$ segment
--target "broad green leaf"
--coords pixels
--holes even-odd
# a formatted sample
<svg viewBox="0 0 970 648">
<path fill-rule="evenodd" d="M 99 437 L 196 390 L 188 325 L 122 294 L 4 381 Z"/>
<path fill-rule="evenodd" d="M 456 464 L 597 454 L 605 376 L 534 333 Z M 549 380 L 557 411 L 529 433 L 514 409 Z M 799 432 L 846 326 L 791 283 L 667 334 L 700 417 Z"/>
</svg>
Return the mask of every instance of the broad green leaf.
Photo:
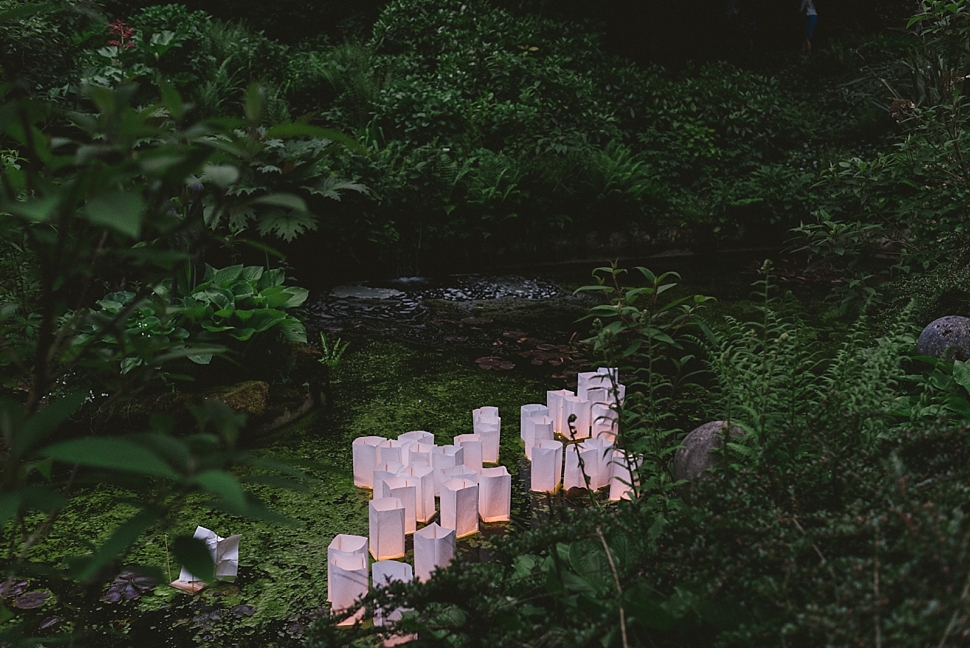
<svg viewBox="0 0 970 648">
<path fill-rule="evenodd" d="M 263 267 L 259 266 L 245 266 L 242 275 L 245 280 L 250 281 L 258 281 L 263 273 Z"/>
<path fill-rule="evenodd" d="M 105 565 L 110 561 L 124 554 L 131 545 L 161 517 L 160 512 L 153 509 L 144 509 L 123 523 L 100 545 L 89 559 L 76 563 L 74 578 L 80 581 L 88 580 Z"/>
<path fill-rule="evenodd" d="M 257 287 L 262 291 L 268 288 L 276 286 L 281 286 L 285 280 L 285 272 L 281 269 L 273 269 L 264 272 L 257 283 Z"/>
<path fill-rule="evenodd" d="M 186 357 L 195 364 L 208 365 L 211 361 L 214 355 L 210 353 L 206 354 L 199 354 L 190 354 Z"/>
<path fill-rule="evenodd" d="M 235 339 L 242 341 L 246 341 L 250 339 L 256 332 L 256 330 L 250 327 L 246 327 L 244 328 L 236 328 L 230 331 L 229 335 Z"/>
<path fill-rule="evenodd" d="M 224 288 L 233 282 L 238 280 L 243 271 L 243 265 L 239 264 L 220 269 L 216 271 L 213 277 L 212 282 L 221 288 Z"/>
<path fill-rule="evenodd" d="M 88 202 L 85 209 L 88 220 L 95 225 L 100 225 L 135 238 L 140 236 L 142 224 L 142 215 L 145 209 L 144 200 L 140 194 L 133 192 L 117 192 L 95 198 Z"/>
<path fill-rule="evenodd" d="M 21 505 L 21 498 L 22 496 L 20 492 L 14 491 L 0 495 L 0 529 L 6 524 L 6 522 L 13 518 L 16 514 Z"/>
<path fill-rule="evenodd" d="M 169 83 L 164 81 L 160 83 L 161 103 L 175 120 L 180 120 L 184 113 L 184 105 L 180 96 L 176 89 Z"/>
<path fill-rule="evenodd" d="M 308 211 L 304 200 L 294 194 L 286 193 L 274 193 L 255 198 L 251 202 L 255 204 L 261 204 L 286 208 L 301 212 Z"/>
<path fill-rule="evenodd" d="M 31 449 L 35 445 L 52 433 L 56 428 L 78 410 L 87 396 L 86 392 L 76 391 L 56 400 L 43 409 L 38 411 L 25 422 L 15 436 L 13 443 L 13 453 L 16 458 L 20 458 L 26 455 Z"/>
<path fill-rule="evenodd" d="M 206 582 L 213 582 L 215 575 L 215 566 L 205 542 L 199 539 L 184 535 L 176 537 L 172 544 L 172 552 L 177 560 L 195 577 Z"/>
<path fill-rule="evenodd" d="M 220 496 L 231 512 L 241 515 L 245 515 L 248 508 L 245 493 L 237 480 L 229 474 L 221 470 L 206 470 L 195 476 L 194 481 L 207 491 L 216 495 Z"/>
<path fill-rule="evenodd" d="M 305 302 L 308 297 L 309 291 L 300 287 L 289 287 L 285 289 L 291 296 L 281 307 L 285 309 L 296 308 Z"/>
<path fill-rule="evenodd" d="M 58 202 L 57 196 L 49 196 L 47 197 L 14 202 L 4 201 L 0 206 L 0 211 L 6 211 L 14 215 L 31 221 L 40 222 L 46 222 L 54 215 Z"/>
<path fill-rule="evenodd" d="M 203 175 L 220 187 L 225 188 L 237 182 L 240 176 L 238 168 L 232 165 L 225 164 L 221 165 L 208 164 L 203 166 Z"/>
<path fill-rule="evenodd" d="M 40 511 L 46 513 L 50 513 L 61 509 L 67 505 L 67 499 L 64 494 L 47 486 L 39 484 L 31 484 L 22 489 L 21 494 L 21 506 L 28 509 Z"/>
<path fill-rule="evenodd" d="M 270 309 L 257 309 L 252 312 L 252 316 L 247 320 L 247 325 L 256 332 L 262 332 L 268 330 L 280 323 L 286 318 L 286 314 L 280 310 Z"/>
<path fill-rule="evenodd" d="M 337 131 L 300 123 L 282 123 L 269 128 L 266 133 L 267 138 L 279 138 L 302 137 L 330 140 L 344 145 L 357 151 L 366 150 L 357 141 Z"/>
<path fill-rule="evenodd" d="M 164 461 L 157 455 L 141 445 L 122 438 L 109 438 L 89 437 L 54 444 L 39 451 L 42 456 L 69 463 L 110 470 L 178 479 L 179 475 Z"/>
<path fill-rule="evenodd" d="M 292 317 L 289 317 L 279 326 L 280 332 L 286 340 L 294 342 L 303 343 L 307 343 L 307 336 L 305 327 L 300 321 Z"/>
</svg>

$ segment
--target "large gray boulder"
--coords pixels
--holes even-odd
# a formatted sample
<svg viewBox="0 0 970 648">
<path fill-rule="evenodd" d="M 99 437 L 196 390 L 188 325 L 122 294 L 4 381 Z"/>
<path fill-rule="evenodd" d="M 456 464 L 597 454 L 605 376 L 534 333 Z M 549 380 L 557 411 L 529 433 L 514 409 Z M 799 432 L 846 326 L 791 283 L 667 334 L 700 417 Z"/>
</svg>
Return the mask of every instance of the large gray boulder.
<svg viewBox="0 0 970 648">
<path fill-rule="evenodd" d="M 725 430 L 734 440 L 744 436 L 744 431 L 736 426 L 731 426 L 727 421 L 714 421 L 699 426 L 687 435 L 676 452 L 673 464 L 673 479 L 678 480 L 693 480 L 699 476 L 706 470 L 714 466 L 721 460 L 722 454 L 716 451 L 723 449 Z"/>
<path fill-rule="evenodd" d="M 935 320 L 925 327 L 918 338 L 918 355 L 964 361 L 970 359 L 970 318 L 959 316 L 946 316 Z"/>
</svg>

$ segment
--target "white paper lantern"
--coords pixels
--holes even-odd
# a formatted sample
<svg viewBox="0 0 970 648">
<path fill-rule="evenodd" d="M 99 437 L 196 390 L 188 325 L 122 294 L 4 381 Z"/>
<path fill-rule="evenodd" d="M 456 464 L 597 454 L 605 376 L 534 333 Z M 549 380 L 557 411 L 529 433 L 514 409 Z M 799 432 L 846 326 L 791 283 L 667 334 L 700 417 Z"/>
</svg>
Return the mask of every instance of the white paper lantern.
<svg viewBox="0 0 970 648">
<path fill-rule="evenodd" d="M 376 561 L 372 566 L 372 584 L 374 588 L 385 587 L 393 582 L 400 582 L 407 583 L 413 581 L 413 572 L 410 565 L 395 560 Z M 381 628 L 388 623 L 399 621 L 402 617 L 403 609 L 386 610 L 378 605 L 374 612 L 374 625 Z"/>
<path fill-rule="evenodd" d="M 476 420 L 475 428 L 474 432 L 482 438 L 482 444 L 483 462 L 488 463 L 495 463 L 499 462 L 501 419 L 494 416 L 484 416 Z"/>
<path fill-rule="evenodd" d="M 478 501 L 479 487 L 477 483 L 467 479 L 450 479 L 442 483 L 441 492 L 441 526 L 455 530 L 457 538 L 464 537 L 478 532 Z"/>
<path fill-rule="evenodd" d="M 526 419 L 525 426 L 525 454 L 531 461 L 532 455 L 532 450 L 536 442 L 543 439 L 550 440 L 554 440 L 553 421 L 549 416 L 535 416 Z"/>
<path fill-rule="evenodd" d="M 474 434 L 465 434 L 454 437 L 455 444 L 462 448 L 464 455 L 463 464 L 479 473 L 482 469 L 483 455 L 482 439 L 480 435 Z"/>
<path fill-rule="evenodd" d="M 454 529 L 446 529 L 435 522 L 415 532 L 414 537 L 414 569 L 417 579 L 421 581 L 428 581 L 436 569 L 448 566 L 452 561 L 456 553 L 456 533 Z"/>
<path fill-rule="evenodd" d="M 585 398 L 588 389 L 592 387 L 601 387 L 600 378 L 596 371 L 591 372 L 581 372 L 577 374 L 577 386 L 576 395 Z"/>
<path fill-rule="evenodd" d="M 432 467 L 432 455 L 436 446 L 423 443 L 413 443 L 409 449 L 409 459 L 408 466 L 417 466 Z"/>
<path fill-rule="evenodd" d="M 558 390 L 554 391 L 547 391 L 547 403 L 548 415 L 553 421 L 553 431 L 562 433 L 564 429 L 563 424 L 563 398 L 566 396 L 574 396 L 575 394 L 568 390 Z"/>
<path fill-rule="evenodd" d="M 442 472 L 443 481 L 446 481 L 450 479 L 465 479 L 479 484 L 479 473 L 463 465 L 459 465 L 444 469 Z"/>
<path fill-rule="evenodd" d="M 417 488 L 417 481 L 412 477 L 399 474 L 400 475 L 383 480 L 383 498 L 396 498 L 401 501 L 405 509 L 405 535 L 413 534 L 416 530 Z"/>
<path fill-rule="evenodd" d="M 589 401 L 591 406 L 595 404 L 611 405 L 615 399 L 610 389 L 605 387 L 595 387 L 587 390 L 585 396 L 586 400 Z"/>
<path fill-rule="evenodd" d="M 598 404 L 594 404 L 591 409 L 591 431 L 593 437 L 602 437 L 612 442 L 615 438 L 617 431 L 617 411 L 609 406 Z"/>
<path fill-rule="evenodd" d="M 377 436 L 366 436 L 357 438 L 352 442 L 354 482 L 356 486 L 366 488 L 373 488 L 373 472 L 377 464 L 377 446 L 387 440 L 383 437 Z"/>
<path fill-rule="evenodd" d="M 637 477 L 636 473 L 639 463 L 637 459 L 620 450 L 614 450 L 612 460 L 612 473 L 609 498 L 612 502 L 622 499 L 631 499 L 634 492 L 634 488 L 637 484 Z"/>
<path fill-rule="evenodd" d="M 591 476 L 595 474 L 595 479 L 591 479 L 590 487 L 594 490 L 598 490 L 607 486 L 610 484 L 612 476 L 613 443 L 610 439 L 603 437 L 594 437 L 583 441 L 583 446 L 594 450 L 595 470 Z"/>
<path fill-rule="evenodd" d="M 379 464 L 397 462 L 407 467 L 409 459 L 409 449 L 413 442 L 408 440 L 386 440 L 378 445 L 378 451 L 377 456 Z"/>
<path fill-rule="evenodd" d="M 453 467 L 456 465 L 463 465 L 464 452 L 460 446 L 455 445 L 437 446 L 432 455 L 432 467 L 434 471 L 435 492 L 435 496 L 440 496 L 440 485 L 444 481 L 442 471 L 446 468 Z"/>
<path fill-rule="evenodd" d="M 330 598 L 333 612 L 339 612 L 347 610 L 353 607 L 359 599 L 367 593 L 368 585 L 368 560 L 363 554 L 339 552 L 329 559 L 329 569 L 332 586 L 330 593 Z M 353 622 L 353 617 L 349 620 Z"/>
<path fill-rule="evenodd" d="M 589 480 L 589 488 L 596 489 L 592 486 L 598 481 L 596 457 L 596 450 L 577 444 L 570 444 L 564 449 L 565 461 L 563 488 L 567 490 L 571 488 L 587 488 L 587 477 Z"/>
<path fill-rule="evenodd" d="M 499 418 L 499 412 L 498 407 L 490 406 L 485 406 L 473 410 L 473 425 L 481 418 Z"/>
<path fill-rule="evenodd" d="M 418 522 L 425 523 L 432 519 L 436 513 L 434 489 L 434 472 L 432 468 L 428 467 L 411 465 L 401 473 L 416 480 L 417 487 L 416 518 Z"/>
<path fill-rule="evenodd" d="M 433 434 L 427 431 L 409 431 L 398 436 L 398 440 L 407 441 L 428 445 L 435 446 L 435 438 Z"/>
<path fill-rule="evenodd" d="M 387 479 L 398 475 L 406 468 L 403 464 L 396 462 L 379 464 L 374 470 L 372 479 L 373 487 L 373 499 L 380 499 L 384 496 L 383 493 L 382 482 Z"/>
<path fill-rule="evenodd" d="M 332 571 L 331 567 L 335 555 L 340 554 L 359 554 L 366 557 L 368 550 L 368 540 L 366 537 L 346 534 L 337 534 L 328 546 L 328 577 L 327 584 L 328 590 L 327 601 L 332 601 L 332 592 L 333 588 L 332 579 Z"/>
<path fill-rule="evenodd" d="M 486 523 L 506 521 L 510 521 L 511 481 L 511 477 L 505 466 L 489 468 L 484 468 L 480 474 L 479 489 L 479 517 Z"/>
<path fill-rule="evenodd" d="M 530 490 L 540 492 L 555 492 L 560 484 L 562 472 L 562 456 L 563 448 L 561 442 L 554 440 L 544 440 L 537 441 L 532 450 L 531 483 Z"/>
<path fill-rule="evenodd" d="M 382 498 L 375 500 L 371 500 L 369 504 L 369 549 L 371 554 L 376 560 L 397 559 L 405 556 L 405 509 L 403 503 L 398 498 Z"/>
<path fill-rule="evenodd" d="M 562 396 L 563 412 L 563 426 L 561 432 L 568 439 L 583 439 L 590 436 L 590 405 L 588 401 L 575 396 Z M 572 423 L 568 422 L 573 415 L 575 418 Z"/>
<path fill-rule="evenodd" d="M 224 538 L 207 528 L 198 525 L 192 538 L 204 541 L 215 566 L 215 579 L 222 579 L 236 577 L 238 570 L 240 533 Z M 201 586 L 193 586 L 188 584 L 203 582 L 182 566 L 178 580 L 174 583 L 187 584 L 185 588 L 172 584 L 180 589 L 194 590 L 201 589 Z"/>
<path fill-rule="evenodd" d="M 540 404 L 527 404 L 520 407 L 520 438 L 524 441 L 526 438 L 526 420 L 531 417 L 544 416 L 548 416 L 548 407 Z"/>
</svg>

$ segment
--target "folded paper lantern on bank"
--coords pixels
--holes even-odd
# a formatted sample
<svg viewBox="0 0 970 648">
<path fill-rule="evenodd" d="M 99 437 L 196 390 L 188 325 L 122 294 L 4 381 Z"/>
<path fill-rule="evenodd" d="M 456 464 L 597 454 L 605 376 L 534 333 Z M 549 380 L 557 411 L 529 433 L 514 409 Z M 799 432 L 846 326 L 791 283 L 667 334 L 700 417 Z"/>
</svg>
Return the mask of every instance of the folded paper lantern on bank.
<svg viewBox="0 0 970 648">
<path fill-rule="evenodd" d="M 589 472 L 591 478 L 590 487 L 595 491 L 610 485 L 612 474 L 613 442 L 609 439 L 604 437 L 594 437 L 583 441 L 581 446 L 594 450 L 594 460 L 595 468 Z"/>
<path fill-rule="evenodd" d="M 563 408 L 563 398 L 566 396 L 574 396 L 573 392 L 566 390 L 557 390 L 553 391 L 547 391 L 547 403 L 548 415 L 553 421 L 553 431 L 561 433 L 564 431 Z"/>
<path fill-rule="evenodd" d="M 332 587 L 330 593 L 330 598 L 333 612 L 340 612 L 351 609 L 358 600 L 368 592 L 368 559 L 362 554 L 339 552 L 329 559 L 329 570 Z M 351 625 L 362 615 L 362 611 L 346 620 L 339 625 Z"/>
<path fill-rule="evenodd" d="M 417 466 L 432 467 L 432 455 L 436 446 L 423 443 L 413 443 L 409 449 L 409 457 L 408 466 Z"/>
<path fill-rule="evenodd" d="M 464 452 L 460 446 L 456 445 L 437 446 L 432 455 L 432 467 L 434 471 L 435 496 L 440 496 L 440 486 L 443 481 L 443 470 L 458 465 L 463 465 Z"/>
<path fill-rule="evenodd" d="M 562 458 L 563 447 L 561 442 L 554 440 L 542 440 L 538 441 L 532 448 L 531 485 L 530 490 L 540 492 L 555 492 L 560 484 L 562 472 Z"/>
<path fill-rule="evenodd" d="M 448 566 L 454 558 L 456 551 L 456 529 L 444 528 L 435 522 L 415 532 L 414 537 L 414 569 L 417 579 L 421 581 L 428 581 L 436 569 Z"/>
<path fill-rule="evenodd" d="M 602 437 L 611 441 L 615 438 L 617 429 L 617 412 L 609 406 L 601 404 L 594 404 L 591 409 L 591 419 L 592 417 L 591 429 L 593 437 Z"/>
<path fill-rule="evenodd" d="M 378 463 L 377 458 L 377 446 L 388 439 L 377 436 L 357 437 L 352 443 L 354 482 L 356 486 L 366 488 L 373 488 L 373 472 Z"/>
<path fill-rule="evenodd" d="M 457 538 L 463 537 L 478 532 L 478 503 L 479 487 L 477 483 L 467 479 L 450 479 L 442 483 L 441 490 L 440 512 L 441 526 L 455 530 Z"/>
<path fill-rule="evenodd" d="M 596 449 L 585 447 L 580 444 L 570 444 L 564 449 L 565 461 L 563 488 L 567 490 L 571 488 L 593 488 L 593 484 L 598 481 L 596 458 Z M 590 481 L 587 486 L 587 477 Z"/>
<path fill-rule="evenodd" d="M 373 472 L 372 482 L 373 486 L 373 499 L 380 499 L 384 496 L 383 492 L 382 483 L 385 480 L 399 475 L 406 467 L 402 464 L 395 461 L 390 463 L 383 463 L 378 465 Z"/>
<path fill-rule="evenodd" d="M 435 446 L 435 438 L 432 433 L 425 431 L 409 431 L 398 436 L 398 440 L 405 441 L 410 441 L 414 443 L 418 443 Z"/>
<path fill-rule="evenodd" d="M 501 418 L 496 415 L 489 413 L 484 413 L 474 418 L 474 433 L 480 436 L 482 440 L 483 463 L 497 463 L 499 459 Z M 491 410 L 496 408 L 484 408 Z"/>
<path fill-rule="evenodd" d="M 223 538 L 205 527 L 197 526 L 192 538 L 204 541 L 215 566 L 215 579 L 222 579 L 236 577 L 238 570 L 238 549 L 241 536 L 239 534 Z M 195 576 L 183 566 L 177 580 L 171 583 L 171 587 L 192 593 L 200 591 L 206 584 Z"/>
<path fill-rule="evenodd" d="M 417 486 L 416 499 L 416 521 L 422 523 L 426 523 L 434 517 L 435 513 L 434 476 L 433 469 L 429 467 L 412 465 L 404 469 L 401 474 L 409 477 L 415 480 Z"/>
<path fill-rule="evenodd" d="M 533 417 L 544 416 L 548 416 L 548 407 L 540 404 L 527 404 L 520 407 L 520 438 L 524 441 L 526 438 L 526 420 Z"/>
<path fill-rule="evenodd" d="M 553 440 L 554 436 L 553 427 L 553 421 L 550 417 L 542 415 L 538 415 L 525 419 L 525 454 L 531 461 L 532 455 L 532 450 L 536 442 L 543 439 L 549 440 Z"/>
<path fill-rule="evenodd" d="M 612 502 L 622 499 L 631 499 L 634 491 L 639 463 L 635 458 L 620 450 L 614 450 L 612 460 L 612 473 L 609 498 Z"/>
<path fill-rule="evenodd" d="M 587 390 L 585 396 L 591 407 L 596 404 L 611 405 L 616 401 L 610 389 L 603 387 L 595 387 Z"/>
<path fill-rule="evenodd" d="M 563 426 L 561 430 L 562 434 L 568 439 L 583 439 L 590 436 L 590 404 L 587 400 L 574 396 L 567 395 L 562 397 L 562 406 Z"/>
<path fill-rule="evenodd" d="M 474 434 L 457 435 L 453 441 L 462 448 L 464 455 L 463 463 L 467 467 L 477 472 L 481 471 L 483 463 L 483 454 L 482 439 L 480 435 Z"/>
<path fill-rule="evenodd" d="M 375 588 L 384 587 L 393 582 L 410 583 L 413 579 L 413 573 L 411 565 L 393 560 L 377 561 L 372 566 L 372 583 Z M 374 626 L 383 627 L 386 623 L 399 621 L 402 617 L 402 609 L 396 609 L 388 610 L 376 605 L 374 615 Z"/>
<path fill-rule="evenodd" d="M 492 406 L 485 406 L 473 410 L 473 426 L 481 418 L 485 417 L 494 418 L 499 417 L 498 407 Z"/>
<path fill-rule="evenodd" d="M 480 474 L 479 485 L 479 517 L 486 523 L 505 521 L 510 521 L 511 476 L 505 466 L 483 468 Z"/>
<path fill-rule="evenodd" d="M 442 469 L 442 482 L 451 479 L 465 479 L 473 482 L 477 484 L 479 483 L 479 473 L 463 465 Z"/>
<path fill-rule="evenodd" d="M 346 534 L 337 534 L 328 547 L 328 581 L 327 579 L 328 592 L 327 601 L 332 601 L 333 582 L 332 577 L 332 565 L 335 556 L 339 554 L 360 554 L 366 558 L 368 551 L 368 540 L 366 537 Z"/>
<path fill-rule="evenodd" d="M 378 451 L 377 455 L 379 464 L 388 463 L 399 463 L 407 467 L 410 455 L 409 449 L 413 442 L 408 440 L 386 440 L 378 445 Z"/>
<path fill-rule="evenodd" d="M 417 490 L 418 486 L 416 478 L 400 475 L 383 480 L 383 498 L 399 499 L 405 508 L 405 535 L 410 535 L 416 531 Z"/>
<path fill-rule="evenodd" d="M 405 511 L 404 504 L 398 498 L 383 498 L 369 501 L 369 549 L 372 556 L 377 560 L 397 559 L 405 556 Z"/>
</svg>

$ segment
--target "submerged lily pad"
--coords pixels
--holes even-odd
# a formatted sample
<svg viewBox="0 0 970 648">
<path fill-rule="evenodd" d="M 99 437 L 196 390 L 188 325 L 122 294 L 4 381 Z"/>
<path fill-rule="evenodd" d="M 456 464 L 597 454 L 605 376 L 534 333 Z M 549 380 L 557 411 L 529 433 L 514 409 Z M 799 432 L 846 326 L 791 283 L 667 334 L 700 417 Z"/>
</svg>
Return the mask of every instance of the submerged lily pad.
<svg viewBox="0 0 970 648">
<path fill-rule="evenodd" d="M 41 606 L 50 598 L 50 594 L 48 592 L 40 591 L 36 591 L 32 592 L 29 592 L 16 598 L 13 604 L 16 607 L 20 609 L 34 609 Z"/>
<path fill-rule="evenodd" d="M 495 356 L 486 356 L 476 359 L 476 363 L 482 370 L 510 370 L 514 368 L 516 364 Z"/>
</svg>

